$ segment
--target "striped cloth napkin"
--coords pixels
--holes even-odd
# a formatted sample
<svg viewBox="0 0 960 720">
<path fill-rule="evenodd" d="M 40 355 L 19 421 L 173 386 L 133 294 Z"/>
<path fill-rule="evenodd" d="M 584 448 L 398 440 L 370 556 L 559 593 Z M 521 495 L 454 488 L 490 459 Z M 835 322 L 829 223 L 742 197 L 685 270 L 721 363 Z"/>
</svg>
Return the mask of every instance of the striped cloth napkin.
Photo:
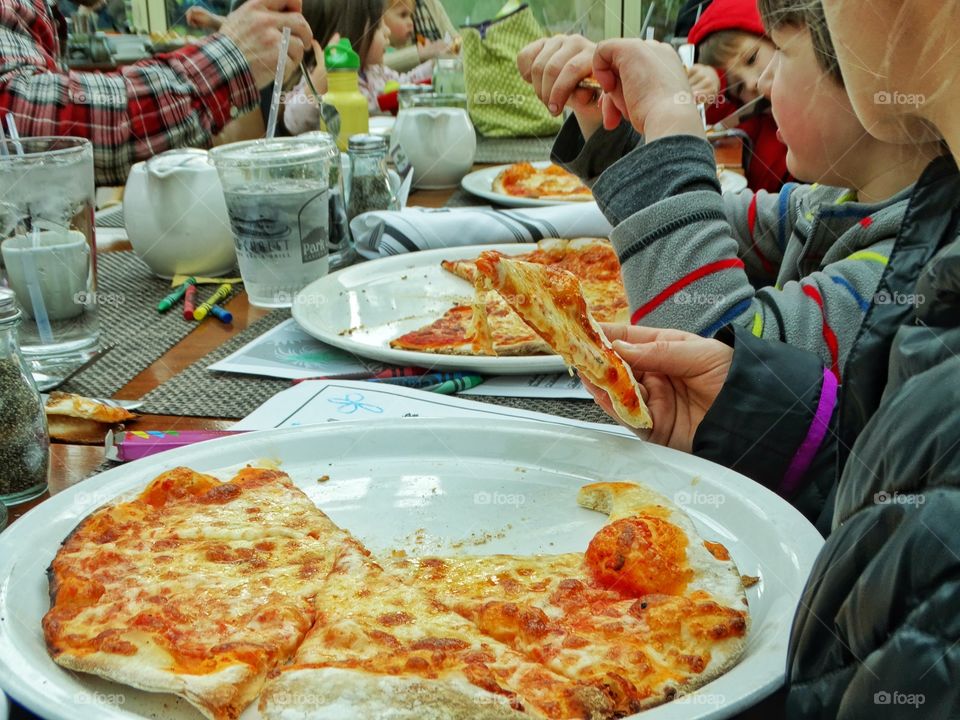
<svg viewBox="0 0 960 720">
<path fill-rule="evenodd" d="M 432 209 L 416 207 L 395 211 L 376 211 L 357 216 L 350 224 L 358 252 L 369 259 L 418 251 L 481 244 L 528 243 L 550 238 L 608 237 L 612 229 L 595 202 L 560 205 L 533 209 L 495 210 L 491 208 L 452 208 Z"/>
</svg>

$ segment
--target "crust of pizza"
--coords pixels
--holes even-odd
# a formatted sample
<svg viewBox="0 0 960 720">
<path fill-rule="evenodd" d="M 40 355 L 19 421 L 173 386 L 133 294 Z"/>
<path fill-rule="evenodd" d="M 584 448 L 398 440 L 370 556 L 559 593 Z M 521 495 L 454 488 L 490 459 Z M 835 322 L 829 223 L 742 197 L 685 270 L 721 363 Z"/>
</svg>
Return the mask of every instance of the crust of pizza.
<svg viewBox="0 0 960 720">
<path fill-rule="evenodd" d="M 477 269 L 490 279 L 493 287 L 530 327 L 536 331 L 553 350 L 594 384 L 606 391 L 619 418 L 630 427 L 644 429 L 652 428 L 652 420 L 640 394 L 639 388 L 628 365 L 616 353 L 589 310 L 578 280 L 572 273 L 558 268 L 517 261 L 492 253 L 483 253 L 477 260 Z"/>
<path fill-rule="evenodd" d="M 48 416 L 63 416 L 91 420 L 99 423 L 114 424 L 133 419 L 138 416 L 123 408 L 106 405 L 90 398 L 56 391 L 51 393 L 45 404 L 45 411 Z"/>
<path fill-rule="evenodd" d="M 529 720 L 530 716 L 511 708 L 506 698 L 483 690 L 465 681 L 450 679 L 438 680 L 412 676 L 383 675 L 362 670 L 324 667 L 320 668 L 302 668 L 284 672 L 266 687 L 261 697 L 260 708 L 265 718 L 308 718 L 312 720 L 343 720 L 347 718 L 377 718 L 381 720 L 462 720 L 467 717 L 476 720 Z"/>
</svg>

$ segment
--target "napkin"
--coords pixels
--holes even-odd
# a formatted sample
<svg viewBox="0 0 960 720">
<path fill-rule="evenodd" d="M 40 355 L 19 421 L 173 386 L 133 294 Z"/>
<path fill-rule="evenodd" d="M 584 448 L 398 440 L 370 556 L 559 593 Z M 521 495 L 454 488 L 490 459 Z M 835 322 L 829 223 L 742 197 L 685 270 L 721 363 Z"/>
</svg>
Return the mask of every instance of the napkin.
<svg viewBox="0 0 960 720">
<path fill-rule="evenodd" d="M 350 224 L 358 252 L 367 259 L 425 250 L 482 244 L 528 243 L 550 238 L 608 237 L 612 229 L 594 201 L 520 210 L 495 210 L 489 207 L 432 209 L 416 207 L 395 211 L 374 211 L 357 216 Z"/>
</svg>

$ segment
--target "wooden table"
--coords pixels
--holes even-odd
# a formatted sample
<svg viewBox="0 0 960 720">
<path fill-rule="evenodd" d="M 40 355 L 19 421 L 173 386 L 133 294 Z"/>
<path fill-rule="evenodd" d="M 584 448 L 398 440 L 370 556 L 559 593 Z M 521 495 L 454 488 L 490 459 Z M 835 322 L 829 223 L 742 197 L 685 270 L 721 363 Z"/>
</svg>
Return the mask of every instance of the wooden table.
<svg viewBox="0 0 960 720">
<path fill-rule="evenodd" d="M 202 358 L 270 312 L 250 305 L 245 293 L 240 293 L 226 305 L 235 318 L 230 326 L 206 321 L 115 394 L 115 399 L 137 400 Z M 8 508 L 11 523 L 44 500 L 86 479 L 104 460 L 104 447 L 56 443 L 51 446 L 47 492 L 33 501 Z M 161 430 L 228 429 L 236 422 L 231 419 L 185 417 L 161 415 L 143 415 L 127 425 L 130 430 Z M 770 720 L 782 716 L 783 696 L 778 694 L 739 716 L 740 720 Z M 409 204 L 433 208 L 443 207 L 454 190 L 428 190 L 411 193 Z M 742 149 L 738 141 L 715 148 L 719 163 L 731 168 L 739 166 Z M 105 247 L 101 244 L 98 249 L 102 252 L 130 250 L 128 242 L 116 242 Z M 12 716 L 15 720 L 24 720 L 33 716 L 15 707 Z"/>
</svg>

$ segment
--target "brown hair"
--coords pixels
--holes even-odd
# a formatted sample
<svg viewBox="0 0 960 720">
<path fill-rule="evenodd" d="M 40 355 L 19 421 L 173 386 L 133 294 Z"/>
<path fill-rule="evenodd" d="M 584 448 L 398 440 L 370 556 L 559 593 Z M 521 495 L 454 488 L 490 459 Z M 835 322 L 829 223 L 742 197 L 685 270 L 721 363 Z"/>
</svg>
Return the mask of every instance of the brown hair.
<svg viewBox="0 0 960 720">
<path fill-rule="evenodd" d="M 358 53 L 362 66 L 373 42 L 374 34 L 379 31 L 385 9 L 384 0 L 324 0 L 340 7 L 340 11 L 336 24 L 336 31 L 340 33 L 341 37 L 350 39 L 353 49 Z"/>
<path fill-rule="evenodd" d="M 698 52 L 698 62 L 715 67 L 723 67 L 737 55 L 739 48 L 738 42 L 741 36 L 748 35 L 755 37 L 752 33 L 736 30 L 722 30 L 711 34 L 701 42 Z"/>
<path fill-rule="evenodd" d="M 841 72 L 825 18 L 821 0 L 759 0 L 758 5 L 765 27 L 770 31 L 786 26 L 807 28 L 810 34 L 818 64 L 823 71 L 829 75 L 840 85 L 844 84 Z"/>
</svg>

